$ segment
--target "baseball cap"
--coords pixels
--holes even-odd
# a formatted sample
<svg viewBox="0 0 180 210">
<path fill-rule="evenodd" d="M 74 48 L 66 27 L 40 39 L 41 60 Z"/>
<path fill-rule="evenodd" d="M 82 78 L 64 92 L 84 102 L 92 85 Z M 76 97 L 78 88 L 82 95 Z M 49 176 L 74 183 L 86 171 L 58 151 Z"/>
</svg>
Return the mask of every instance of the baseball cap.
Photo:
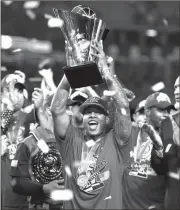
<svg viewBox="0 0 180 210">
<path fill-rule="evenodd" d="M 135 113 L 139 112 L 144 111 L 145 105 L 146 100 L 142 100 L 144 101 L 139 102 L 135 110 Z"/>
<path fill-rule="evenodd" d="M 157 93 L 154 93 L 148 96 L 145 103 L 145 108 L 149 108 L 154 107 L 162 109 L 166 109 L 170 107 L 171 105 L 172 107 L 171 101 L 167 94 L 159 92 L 155 92 Z"/>
<path fill-rule="evenodd" d="M 88 107 L 92 106 L 96 106 L 100 108 L 108 115 L 109 115 L 108 106 L 107 102 L 102 99 L 98 97 L 92 97 L 88 98 L 80 107 L 80 110 L 79 110 L 83 115 L 85 111 Z"/>
<path fill-rule="evenodd" d="M 10 84 L 11 82 L 16 80 L 17 82 L 16 81 L 14 87 L 20 90 L 26 89 L 25 85 L 17 80 L 20 79 L 17 77 L 20 77 L 16 74 L 9 74 L 5 76 L 1 81 L 1 87 L 2 89 Z"/>
</svg>

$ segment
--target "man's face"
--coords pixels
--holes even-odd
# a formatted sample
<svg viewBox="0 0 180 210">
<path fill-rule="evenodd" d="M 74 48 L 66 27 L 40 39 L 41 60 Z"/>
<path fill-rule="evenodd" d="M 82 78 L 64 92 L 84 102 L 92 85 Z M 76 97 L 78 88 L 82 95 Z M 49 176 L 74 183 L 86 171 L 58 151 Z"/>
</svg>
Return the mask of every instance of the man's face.
<svg viewBox="0 0 180 210">
<path fill-rule="evenodd" d="M 174 86 L 174 90 L 175 100 L 176 101 L 175 106 L 179 107 L 180 101 L 180 77 L 178 77 L 175 82 Z"/>
<path fill-rule="evenodd" d="M 150 112 L 149 116 L 150 120 L 151 121 L 153 126 L 158 129 L 159 129 L 162 121 L 163 120 L 168 116 L 168 111 L 165 109 L 160 109 L 155 107 L 151 107 L 153 108 L 150 108 Z"/>
<path fill-rule="evenodd" d="M 107 117 L 102 109 L 96 106 L 91 106 L 87 108 L 84 113 L 83 120 L 84 127 L 87 135 L 93 137 L 97 137 L 99 136 L 105 131 L 106 125 L 108 121 L 108 117 Z"/>
<path fill-rule="evenodd" d="M 18 110 L 22 108 L 24 104 L 24 99 L 25 101 L 24 97 L 23 90 L 18 90 L 20 89 L 15 88 L 13 94 L 14 97 L 16 102 L 16 107 L 15 105 L 16 110 Z M 8 98 L 11 102 L 10 91 L 11 91 L 9 87 L 7 86 L 8 87 L 4 87 L 3 92 L 3 97 Z"/>
<path fill-rule="evenodd" d="M 141 124 L 146 122 L 146 116 L 144 112 L 145 111 L 141 111 L 136 113 L 135 112 L 134 119 L 137 124 Z"/>
<path fill-rule="evenodd" d="M 15 93 L 14 93 L 16 96 L 18 100 L 16 107 L 17 110 L 21 109 L 23 107 L 24 103 L 24 97 L 23 90 L 21 90 L 15 89 Z"/>
</svg>

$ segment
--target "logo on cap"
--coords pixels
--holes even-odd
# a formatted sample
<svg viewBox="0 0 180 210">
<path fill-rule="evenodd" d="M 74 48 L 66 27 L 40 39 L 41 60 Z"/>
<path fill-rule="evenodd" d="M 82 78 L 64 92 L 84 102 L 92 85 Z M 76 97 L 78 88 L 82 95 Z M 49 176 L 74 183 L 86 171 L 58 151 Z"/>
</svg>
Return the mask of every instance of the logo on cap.
<svg viewBox="0 0 180 210">
<path fill-rule="evenodd" d="M 161 102 L 167 102 L 171 103 L 170 99 L 169 98 L 166 94 L 160 93 L 157 97 L 156 99 L 158 103 Z"/>
<path fill-rule="evenodd" d="M 90 98 L 89 102 L 92 103 L 98 103 L 99 102 L 99 98 L 95 97 L 91 98 Z"/>
</svg>

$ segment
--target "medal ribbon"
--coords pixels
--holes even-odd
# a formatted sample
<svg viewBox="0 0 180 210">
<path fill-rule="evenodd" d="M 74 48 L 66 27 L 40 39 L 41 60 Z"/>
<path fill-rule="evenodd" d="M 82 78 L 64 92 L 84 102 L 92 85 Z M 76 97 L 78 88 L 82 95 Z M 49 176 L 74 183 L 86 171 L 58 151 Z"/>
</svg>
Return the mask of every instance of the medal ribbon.
<svg viewBox="0 0 180 210">
<path fill-rule="evenodd" d="M 92 146 L 89 152 L 88 153 L 88 148 L 85 141 L 83 144 L 82 150 L 81 165 L 81 172 L 83 172 L 87 171 L 87 170 L 90 165 L 91 164 L 92 164 L 93 157 L 97 150 L 100 144 L 100 140 L 102 139 L 100 139 L 94 143 L 96 144 Z"/>
</svg>

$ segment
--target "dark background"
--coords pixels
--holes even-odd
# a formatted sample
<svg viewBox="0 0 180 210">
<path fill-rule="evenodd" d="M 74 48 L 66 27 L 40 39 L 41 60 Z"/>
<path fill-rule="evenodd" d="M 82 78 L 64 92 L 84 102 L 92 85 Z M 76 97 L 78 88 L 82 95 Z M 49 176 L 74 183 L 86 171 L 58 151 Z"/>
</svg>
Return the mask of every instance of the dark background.
<svg viewBox="0 0 180 210">
<path fill-rule="evenodd" d="M 173 101 L 173 88 L 174 82 L 179 74 L 179 51 L 180 43 L 179 20 L 179 1 L 135 1 L 45 1 L 41 1 L 38 8 L 30 9 L 24 8 L 24 1 L 14 1 L 9 5 L 1 1 L 1 35 L 7 35 L 28 38 L 27 42 L 33 39 L 44 41 L 48 41 L 52 43 L 52 51 L 48 53 L 42 51 L 23 50 L 19 52 L 13 52 L 13 49 L 1 50 L 1 65 L 6 67 L 7 71 L 1 70 L 1 77 L 3 77 L 8 73 L 18 69 L 25 72 L 29 91 L 31 92 L 34 86 L 39 86 L 41 82 L 31 82 L 29 78 L 39 77 L 38 72 L 38 65 L 41 60 L 49 57 L 53 59 L 55 63 L 54 68 L 54 80 L 57 85 L 63 74 L 62 68 L 65 64 L 64 49 L 64 38 L 59 28 L 49 28 L 44 14 L 48 14 L 53 16 L 52 8 L 65 9 L 71 9 L 75 6 L 81 4 L 89 6 L 95 10 L 105 20 L 110 31 L 104 43 L 105 52 L 113 57 L 115 61 L 115 72 L 125 85 L 135 93 L 137 97 L 132 103 L 132 109 L 141 100 L 145 99 L 152 91 L 151 86 L 160 81 L 164 82 L 165 88 L 161 91 L 167 93 Z M 157 31 L 157 36 L 151 37 L 146 35 L 147 29 L 153 29 Z M 27 15 L 27 10 L 35 15 L 34 19 Z M 17 49 L 19 43 L 16 41 Z"/>
</svg>

